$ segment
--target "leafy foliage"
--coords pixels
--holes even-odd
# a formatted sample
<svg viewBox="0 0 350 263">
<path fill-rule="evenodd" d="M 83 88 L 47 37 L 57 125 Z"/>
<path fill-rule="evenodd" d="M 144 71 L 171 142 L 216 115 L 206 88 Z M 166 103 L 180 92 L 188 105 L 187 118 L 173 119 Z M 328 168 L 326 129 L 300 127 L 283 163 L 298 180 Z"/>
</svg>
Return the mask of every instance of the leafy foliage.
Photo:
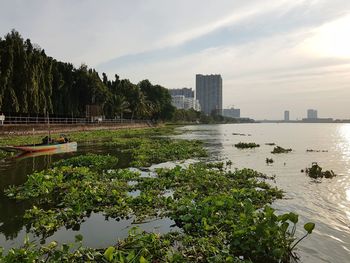
<svg viewBox="0 0 350 263">
<path fill-rule="evenodd" d="M 87 167 L 91 169 L 101 170 L 115 168 L 116 164 L 117 164 L 118 160 L 116 157 L 108 155 L 86 154 L 87 155 L 82 155 L 68 159 L 64 160 L 61 160 L 55 163 L 54 162 L 54 167 L 70 166 L 75 167 Z"/>
<path fill-rule="evenodd" d="M 149 166 L 154 163 L 160 163 L 168 161 L 172 161 L 198 157 L 204 157 L 208 155 L 202 146 L 202 142 L 198 141 L 190 140 L 182 140 L 160 139 L 150 139 L 148 140 L 142 140 L 137 147 L 131 149 L 133 153 L 133 159 L 134 161 L 130 164 L 138 167 L 143 166 Z"/>
<path fill-rule="evenodd" d="M 72 167 L 83 163 L 75 161 L 68 162 L 71 166 L 58 166 L 43 172 L 32 174 L 24 185 L 8 189 L 6 195 L 19 200 L 36 198 L 36 205 L 26 212 L 25 218 L 28 224 L 35 233 L 48 236 L 61 226 L 72 227 L 82 221 L 91 211 L 103 213 L 107 216 L 116 218 L 133 216 L 137 220 L 158 217 L 170 217 L 182 231 L 161 235 L 147 233 L 132 229 L 128 237 L 116 245 L 101 250 L 80 247 L 73 251 L 70 246 L 60 247 L 54 246 L 50 249 L 44 248 L 27 247 L 23 250 L 13 248 L 7 255 L 2 257 L 4 262 L 10 259 L 22 257 L 29 260 L 39 259 L 54 260 L 68 259 L 72 262 L 82 262 L 87 260 L 91 262 L 126 262 L 130 261 L 151 262 L 190 262 L 242 262 L 237 258 L 242 257 L 249 262 L 289 262 L 296 244 L 294 235 L 298 216 L 292 213 L 277 215 L 269 205 L 274 199 L 283 197 L 281 191 L 268 185 L 264 180 L 268 176 L 249 169 L 229 171 L 222 163 L 214 164 L 197 163 L 185 168 L 178 166 L 172 169 L 158 169 L 153 177 L 140 177 L 138 173 L 126 169 L 104 171 L 102 167 L 92 170 L 86 167 Z M 304 227 L 308 234 L 312 232 L 314 225 L 308 223 Z M 141 192 L 139 196 L 132 196 L 127 193 L 137 190 Z M 91 158 L 83 161 L 94 163 L 95 159 Z M 130 186 L 129 181 L 137 182 Z M 29 250 L 27 254 L 23 255 L 24 250 Z M 172 195 L 164 195 L 170 191 Z"/>
</svg>

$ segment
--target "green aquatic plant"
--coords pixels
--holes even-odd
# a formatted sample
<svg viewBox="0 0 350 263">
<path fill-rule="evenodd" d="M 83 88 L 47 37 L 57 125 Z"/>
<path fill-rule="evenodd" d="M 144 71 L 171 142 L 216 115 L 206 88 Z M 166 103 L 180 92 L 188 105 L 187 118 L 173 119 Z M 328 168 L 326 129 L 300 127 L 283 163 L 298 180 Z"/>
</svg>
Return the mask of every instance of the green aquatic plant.
<svg viewBox="0 0 350 263">
<path fill-rule="evenodd" d="M 115 168 L 118 162 L 118 160 L 116 157 L 108 155 L 100 155 L 94 154 L 88 153 L 90 154 L 82 155 L 78 156 L 56 162 L 52 165 L 55 167 L 69 166 L 74 167 L 89 167 L 90 169 L 99 170 L 105 170 Z"/>
<path fill-rule="evenodd" d="M 0 149 L 0 160 L 5 158 L 13 156 L 14 154 L 15 153 L 11 152 L 4 151 Z"/>
<path fill-rule="evenodd" d="M 231 167 L 233 163 L 231 160 L 227 160 L 229 161 L 226 161 L 226 166 Z"/>
<path fill-rule="evenodd" d="M 43 235 L 45 237 L 50 235 L 60 227 L 64 225 L 69 228 L 82 222 L 82 219 L 88 215 L 91 211 L 108 213 L 109 209 L 114 211 L 113 217 L 125 217 L 131 211 L 127 204 L 129 198 L 127 194 L 129 190 L 128 180 L 137 178 L 140 174 L 126 170 L 119 170 L 112 172 L 99 172 L 91 170 L 86 167 L 78 167 L 62 166 L 35 173 L 29 176 L 27 181 L 21 186 L 11 187 L 5 191 L 8 197 L 14 198 L 20 200 L 32 199 L 35 205 L 30 209 L 26 211 L 24 217 L 28 226 L 32 228 L 33 232 Z"/>
<path fill-rule="evenodd" d="M 147 166 L 158 163 L 170 161 L 182 160 L 191 158 L 206 157 L 207 153 L 203 146 L 202 142 L 195 140 L 183 140 L 166 138 L 165 136 L 180 134 L 183 131 L 175 130 L 176 126 L 163 126 L 165 127 L 135 129 L 113 130 L 106 130 L 83 132 L 73 132 L 70 135 L 72 141 L 91 143 L 106 146 L 112 146 L 130 154 L 131 161 L 131 165 L 136 167 Z M 56 165 L 67 166 L 74 165 L 87 166 L 89 158 L 94 161 L 88 165 L 96 166 L 99 169 L 103 167 L 105 169 L 114 168 L 118 162 L 111 160 L 112 156 L 104 158 L 96 155 L 89 154 L 86 156 L 80 156 L 75 159 L 63 160 Z M 0 140 L 0 145 L 13 144 L 25 144 L 29 142 L 40 142 L 40 136 L 14 136 L 12 137 L 6 137 Z"/>
<path fill-rule="evenodd" d="M 311 149 L 307 149 L 306 152 L 328 152 L 328 150 L 317 150 Z"/>
<path fill-rule="evenodd" d="M 288 153 L 292 151 L 292 149 L 288 148 L 290 149 L 286 149 L 282 147 L 278 146 L 276 146 L 271 153 L 273 154 Z"/>
<path fill-rule="evenodd" d="M 127 169 L 101 170 L 92 169 L 96 158 L 84 159 L 85 167 L 79 167 L 56 165 L 52 168 L 29 176 L 27 181 L 22 186 L 13 186 L 6 191 L 7 196 L 19 201 L 29 199 L 34 201 L 33 207 L 26 211 L 24 218 L 28 229 L 45 238 L 63 226 L 75 229 L 93 212 L 114 218 L 134 218 L 134 222 L 142 222 L 149 219 L 164 217 L 171 218 L 182 231 L 161 235 L 143 232 L 133 229 L 127 238 L 110 247 L 101 249 L 79 248 L 75 250 L 55 246 L 51 249 L 29 247 L 12 251 L 6 255 L 0 255 L 0 261 L 7 262 L 9 258 L 20 258 L 26 249 L 32 261 L 43 259 L 51 263 L 55 259 L 60 260 L 64 257 L 69 262 L 126 262 L 130 261 L 151 262 L 189 262 L 195 259 L 199 262 L 240 262 L 240 257 L 249 262 L 289 262 L 297 243 L 295 236 L 297 216 L 292 213 L 277 215 L 269 204 L 283 195 L 282 191 L 267 184 L 268 176 L 250 169 L 230 170 L 224 169 L 224 163 L 196 163 L 185 167 L 177 166 L 171 169 L 166 168 L 158 169 L 150 176 L 143 176 Z M 71 161 L 65 163 L 80 166 L 83 162 Z M 133 191 L 139 191 L 138 195 L 129 195 Z"/>
<path fill-rule="evenodd" d="M 251 136 L 251 134 L 235 133 L 232 133 L 232 135 L 241 136 Z"/>
<path fill-rule="evenodd" d="M 306 174 L 310 177 L 316 179 L 325 177 L 326 178 L 332 178 L 336 176 L 336 174 L 331 170 L 322 171 L 322 167 L 321 167 L 315 162 L 313 162 L 310 168 L 306 168 L 305 171 Z"/>
<path fill-rule="evenodd" d="M 80 234 L 75 237 L 75 243 L 59 245 L 55 240 L 46 245 L 38 246 L 26 238 L 24 247 L 11 249 L 5 254 L 0 247 L 0 262 L 6 263 L 21 262 L 55 263 L 60 262 L 74 263 L 87 262 L 95 263 L 100 262 L 171 262 L 175 263 L 196 262 L 247 262 L 290 262 L 290 258 L 296 258 L 292 251 L 299 242 L 311 234 L 315 226 L 312 222 L 304 225 L 306 233 L 303 237 L 293 243 L 291 247 L 286 248 L 283 243 L 278 243 L 278 241 L 284 242 L 283 236 L 289 236 L 294 230 L 298 217 L 292 213 L 276 216 L 272 208 L 266 208 L 261 213 L 255 229 L 249 229 L 245 232 L 232 226 L 235 230 L 229 234 L 230 240 L 225 242 L 225 232 L 219 230 L 214 234 L 210 234 L 212 228 L 203 220 L 207 236 L 188 235 L 175 232 L 161 235 L 142 231 L 137 228 L 132 228 L 126 238 L 118 241 L 115 245 L 100 249 L 83 247 L 82 242 L 83 238 Z M 261 244 L 276 247 L 272 252 L 271 247 L 267 247 L 265 251 Z M 268 234 L 261 235 L 260 229 L 269 230 Z M 248 251 L 252 246 L 252 242 L 257 249 Z M 243 254 L 242 250 L 247 249 L 247 254 Z M 242 254 L 236 255 L 236 249 Z M 292 226 L 291 231 L 287 229 Z"/>
<path fill-rule="evenodd" d="M 222 170 L 224 169 L 224 163 L 222 162 L 215 162 L 213 163 L 206 163 L 207 168 L 211 169 L 215 169 Z M 227 163 L 226 166 L 228 166 Z"/>
<path fill-rule="evenodd" d="M 191 158 L 206 157 L 207 153 L 203 146 L 202 142 L 194 140 L 176 140 L 161 138 L 163 139 L 156 139 L 142 140 L 138 146 L 131 149 L 133 161 L 131 163 L 132 166 L 140 167 L 143 166 L 149 166 L 156 163 L 160 163 L 170 161 L 182 160 Z"/>
<path fill-rule="evenodd" d="M 275 162 L 274 161 L 272 158 L 266 158 L 266 162 L 267 164 L 271 164 Z"/>
<path fill-rule="evenodd" d="M 253 148 L 260 147 L 260 145 L 255 143 L 248 143 L 240 142 L 234 145 L 237 148 L 242 149 L 249 148 Z"/>
</svg>

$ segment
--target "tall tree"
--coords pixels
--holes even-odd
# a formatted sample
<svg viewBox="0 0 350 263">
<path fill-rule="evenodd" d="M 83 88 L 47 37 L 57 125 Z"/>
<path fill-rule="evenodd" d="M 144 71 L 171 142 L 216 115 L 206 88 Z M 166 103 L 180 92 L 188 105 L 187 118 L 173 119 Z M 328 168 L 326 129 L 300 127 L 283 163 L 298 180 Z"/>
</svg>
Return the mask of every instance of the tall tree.
<svg viewBox="0 0 350 263">
<path fill-rule="evenodd" d="M 85 116 L 86 105 L 95 104 L 100 105 L 106 116 L 113 118 L 125 114 L 130 118 L 170 119 L 174 111 L 169 92 L 163 86 L 153 85 L 147 80 L 141 81 L 137 86 L 126 79 L 120 79 L 116 73 L 113 80 L 109 80 L 107 74 L 102 73 L 102 80 L 97 71 L 83 64 L 79 68 L 75 68 L 71 63 L 60 62 L 46 55 L 45 51 L 38 45 L 33 43 L 28 39 L 24 41 L 17 31 L 13 30 L 0 39 L 0 111 L 10 114 L 44 115 L 48 113 L 63 116 Z"/>
</svg>

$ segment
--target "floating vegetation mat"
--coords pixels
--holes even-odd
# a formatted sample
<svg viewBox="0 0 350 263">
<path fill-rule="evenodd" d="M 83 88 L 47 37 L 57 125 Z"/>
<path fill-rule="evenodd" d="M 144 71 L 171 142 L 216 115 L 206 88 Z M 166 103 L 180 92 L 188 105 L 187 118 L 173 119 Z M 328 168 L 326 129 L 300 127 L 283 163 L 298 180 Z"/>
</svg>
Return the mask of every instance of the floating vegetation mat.
<svg viewBox="0 0 350 263">
<path fill-rule="evenodd" d="M 167 127 L 156 128 L 136 129 L 130 129 L 111 131 L 107 131 L 103 130 L 99 131 L 80 132 L 72 133 L 71 136 L 71 140 L 85 143 L 87 142 L 102 146 L 113 146 L 114 148 L 122 150 L 130 155 L 130 166 L 139 167 L 150 166 L 154 164 L 170 161 L 184 160 L 191 158 L 206 157 L 207 153 L 203 146 L 203 142 L 196 140 L 190 140 L 172 139 L 165 137 L 171 135 L 175 135 L 179 133 L 179 131 L 175 131 L 175 126 Z M 22 136 L 17 136 L 12 138 L 8 138 L 1 141 L 0 145 L 11 144 L 23 144 L 29 141 L 38 140 L 38 137 L 30 137 L 26 138 Z M 0 149 L 0 159 L 2 152 Z"/>
<path fill-rule="evenodd" d="M 317 150 L 311 149 L 307 149 L 306 152 L 328 152 L 328 150 Z"/>
<path fill-rule="evenodd" d="M 322 171 L 322 167 L 321 167 L 315 162 L 313 162 L 311 167 L 305 169 L 305 173 L 310 177 L 316 179 L 325 177 L 326 178 L 332 178 L 336 176 L 336 174 L 331 170 Z M 304 172 L 304 170 L 301 171 Z"/>
<path fill-rule="evenodd" d="M 260 147 L 260 145 L 255 143 L 246 143 L 240 142 L 234 145 L 237 148 L 242 149 L 249 148 L 253 148 Z"/>
<path fill-rule="evenodd" d="M 135 222 L 141 222 L 148 219 L 166 217 L 172 219 L 181 230 L 161 235 L 152 233 L 147 233 L 135 228 L 131 230 L 128 237 L 109 247 L 98 249 L 82 247 L 82 236 L 77 236 L 75 245 L 59 245 L 55 242 L 39 247 L 27 240 L 23 248 L 11 249 L 5 254 L 0 248 L 0 262 L 179 262 L 287 262 L 296 257 L 293 251 L 298 242 L 312 232 L 315 224 L 311 223 L 304 225 L 305 235 L 297 241 L 295 234 L 298 217 L 295 213 L 278 214 L 268 205 L 274 200 L 282 197 L 282 191 L 269 185 L 266 181 L 270 177 L 250 169 L 230 170 L 223 163 L 209 164 L 201 162 L 184 167 L 177 166 L 171 169 L 164 168 L 158 169 L 149 177 L 140 176 L 138 172 L 127 169 L 111 169 L 117 161 L 114 156 L 86 155 L 58 162 L 50 169 L 29 175 L 27 180 L 23 185 L 10 187 L 6 192 L 7 196 L 20 202 L 28 199 L 33 200 L 33 206 L 24 213 L 27 229 L 39 236 L 46 238 L 63 226 L 71 228 L 80 223 L 91 213 L 101 213 L 108 218 L 134 218 Z M 168 149 L 172 153 L 181 149 Z M 134 191 L 138 191 L 138 195 L 129 195 Z"/>
<path fill-rule="evenodd" d="M 286 149 L 282 147 L 278 146 L 276 146 L 271 153 L 273 154 L 288 153 L 292 151 L 292 149 L 288 148 L 290 149 Z"/>
<path fill-rule="evenodd" d="M 11 152 L 4 151 L 0 149 L 0 160 L 5 158 L 13 156 L 14 154 L 15 153 Z"/>
<path fill-rule="evenodd" d="M 266 158 L 266 162 L 267 164 L 271 164 L 275 162 L 274 161 L 272 158 Z"/>
</svg>

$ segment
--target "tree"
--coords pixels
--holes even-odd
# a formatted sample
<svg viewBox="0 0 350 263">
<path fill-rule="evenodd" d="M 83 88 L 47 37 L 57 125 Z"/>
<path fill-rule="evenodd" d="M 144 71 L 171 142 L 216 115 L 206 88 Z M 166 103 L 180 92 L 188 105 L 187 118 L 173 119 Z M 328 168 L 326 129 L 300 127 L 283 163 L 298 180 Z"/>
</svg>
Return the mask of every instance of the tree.
<svg viewBox="0 0 350 263">
<path fill-rule="evenodd" d="M 33 43 L 28 39 L 24 41 L 17 31 L 13 30 L 0 40 L 0 111 L 13 114 L 44 115 L 48 113 L 63 116 L 85 116 L 85 105 L 96 104 L 102 107 L 105 115 L 112 118 L 126 114 L 134 118 L 171 119 L 175 109 L 171 104 L 171 97 L 167 89 L 159 85 L 153 85 L 147 80 L 141 81 L 137 86 L 126 79 L 120 79 L 118 75 L 114 74 L 114 80 L 109 80 L 106 73 L 102 73 L 102 80 L 97 71 L 83 64 L 77 69 L 70 63 L 60 62 L 46 55 L 44 50 L 38 45 Z"/>
</svg>

